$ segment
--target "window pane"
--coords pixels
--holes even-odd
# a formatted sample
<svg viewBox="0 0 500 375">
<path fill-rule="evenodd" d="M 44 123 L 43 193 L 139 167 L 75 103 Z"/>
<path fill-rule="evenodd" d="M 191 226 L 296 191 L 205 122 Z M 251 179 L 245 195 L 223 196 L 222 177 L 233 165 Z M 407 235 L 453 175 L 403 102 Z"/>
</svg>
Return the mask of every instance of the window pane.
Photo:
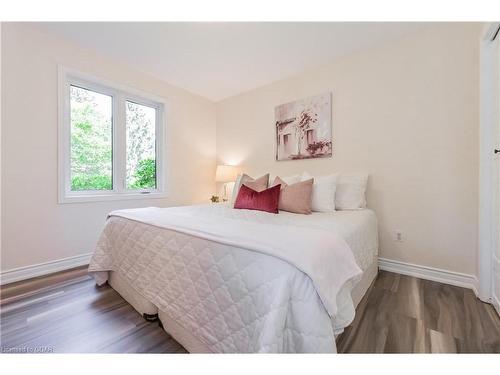
<svg viewBox="0 0 500 375">
<path fill-rule="evenodd" d="M 128 101 L 126 103 L 126 128 L 127 150 L 126 184 L 128 189 L 152 189 L 156 188 L 156 158 L 155 141 L 156 119 L 156 109 L 154 108 Z"/>
<path fill-rule="evenodd" d="M 112 190 L 112 97 L 75 86 L 70 86 L 71 125 L 71 191 L 94 190 Z"/>
</svg>

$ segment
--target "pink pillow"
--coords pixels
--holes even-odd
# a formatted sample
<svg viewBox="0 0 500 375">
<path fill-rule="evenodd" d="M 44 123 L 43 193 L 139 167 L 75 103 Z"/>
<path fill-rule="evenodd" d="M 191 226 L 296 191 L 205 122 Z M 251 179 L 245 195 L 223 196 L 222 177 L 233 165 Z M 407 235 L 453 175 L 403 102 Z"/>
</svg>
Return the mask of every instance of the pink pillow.
<svg viewBox="0 0 500 375">
<path fill-rule="evenodd" d="M 279 210 L 280 185 L 277 185 L 268 189 L 258 192 L 244 185 L 242 185 L 240 189 L 234 205 L 234 209 L 244 209 L 264 211 L 266 212 L 278 214 Z"/>
<path fill-rule="evenodd" d="M 269 174 L 266 174 L 257 179 L 253 179 L 247 175 L 244 174 L 242 177 L 241 183 L 246 186 L 258 192 L 262 191 L 268 188 L 269 176 Z"/>
<path fill-rule="evenodd" d="M 279 209 L 285 211 L 301 214 L 311 214 L 311 209 L 312 195 L 314 179 L 303 181 L 288 185 L 279 177 L 276 177 L 272 186 L 281 186 L 281 193 L 279 199 Z"/>
<path fill-rule="evenodd" d="M 256 179 L 254 179 L 246 174 L 243 173 L 239 175 L 235 183 L 232 194 L 231 201 L 233 205 L 238 195 L 239 190 L 243 184 L 244 184 L 256 191 L 261 191 L 267 189 L 269 180 L 269 174 L 266 174 Z"/>
</svg>

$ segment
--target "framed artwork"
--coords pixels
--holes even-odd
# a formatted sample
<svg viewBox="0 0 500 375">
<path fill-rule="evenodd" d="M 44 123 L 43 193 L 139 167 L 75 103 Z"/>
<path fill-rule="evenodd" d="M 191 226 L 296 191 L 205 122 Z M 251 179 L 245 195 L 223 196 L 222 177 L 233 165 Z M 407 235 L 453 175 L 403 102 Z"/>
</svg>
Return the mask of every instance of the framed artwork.
<svg viewBox="0 0 500 375">
<path fill-rule="evenodd" d="M 326 93 L 304 99 L 279 105 L 275 109 L 276 143 L 276 160 L 289 160 L 332 157 L 331 93 Z"/>
</svg>

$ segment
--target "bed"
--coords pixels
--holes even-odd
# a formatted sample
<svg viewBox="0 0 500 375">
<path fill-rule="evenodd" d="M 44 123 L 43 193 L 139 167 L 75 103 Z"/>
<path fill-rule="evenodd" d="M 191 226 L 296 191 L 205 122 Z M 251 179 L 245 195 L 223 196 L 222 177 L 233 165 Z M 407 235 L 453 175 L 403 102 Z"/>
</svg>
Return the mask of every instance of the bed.
<svg viewBox="0 0 500 375">
<path fill-rule="evenodd" d="M 98 284 L 107 282 L 146 318 L 159 318 L 165 330 L 190 352 L 198 353 L 293 352 L 336 352 L 335 339 L 353 320 L 356 307 L 377 274 L 378 235 L 376 215 L 369 209 L 303 215 L 281 212 L 277 215 L 259 211 L 237 210 L 224 203 L 167 208 L 149 208 L 117 211 L 110 214 L 89 266 Z"/>
</svg>

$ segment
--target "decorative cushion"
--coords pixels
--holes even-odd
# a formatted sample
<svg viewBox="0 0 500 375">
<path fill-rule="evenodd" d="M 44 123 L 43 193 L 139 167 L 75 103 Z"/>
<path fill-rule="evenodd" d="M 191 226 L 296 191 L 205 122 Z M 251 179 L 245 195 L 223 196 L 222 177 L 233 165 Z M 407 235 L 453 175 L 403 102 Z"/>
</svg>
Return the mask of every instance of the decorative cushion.
<svg viewBox="0 0 500 375">
<path fill-rule="evenodd" d="M 336 186 L 337 180 L 337 175 L 332 174 L 324 176 L 314 177 L 314 183 L 313 187 L 312 196 L 312 200 L 311 207 L 312 211 L 321 212 L 332 212 L 336 210 L 335 203 Z M 313 177 L 306 172 L 302 173 L 302 181 L 309 180 Z"/>
<path fill-rule="evenodd" d="M 266 212 L 278 214 L 279 212 L 279 201 L 281 185 L 277 185 L 265 190 L 258 192 L 245 185 L 242 185 L 235 200 L 234 209 L 244 209 L 264 211 Z"/>
<path fill-rule="evenodd" d="M 258 192 L 262 191 L 268 188 L 268 186 L 269 174 L 265 175 L 260 178 L 255 180 L 244 181 L 243 184 L 244 185 Z"/>
<path fill-rule="evenodd" d="M 267 189 L 269 180 L 269 174 L 266 174 L 256 179 L 253 178 L 243 173 L 239 175 L 234 185 L 233 192 L 232 191 L 231 201 L 233 206 L 238 194 L 240 187 L 244 184 L 256 191 L 261 191 Z"/>
<path fill-rule="evenodd" d="M 274 179 L 270 179 L 270 181 L 275 181 L 275 178 L 277 177 L 278 177 L 288 185 L 292 185 L 293 184 L 301 181 L 301 175 L 299 174 L 295 175 L 287 176 L 284 177 L 280 176 L 275 176 L 275 177 Z"/>
<path fill-rule="evenodd" d="M 276 177 L 272 186 L 276 186 L 281 185 L 281 193 L 279 199 L 279 209 L 285 211 L 301 214 L 311 214 L 311 201 L 314 179 L 299 182 L 289 185 L 279 177 Z"/>
</svg>

